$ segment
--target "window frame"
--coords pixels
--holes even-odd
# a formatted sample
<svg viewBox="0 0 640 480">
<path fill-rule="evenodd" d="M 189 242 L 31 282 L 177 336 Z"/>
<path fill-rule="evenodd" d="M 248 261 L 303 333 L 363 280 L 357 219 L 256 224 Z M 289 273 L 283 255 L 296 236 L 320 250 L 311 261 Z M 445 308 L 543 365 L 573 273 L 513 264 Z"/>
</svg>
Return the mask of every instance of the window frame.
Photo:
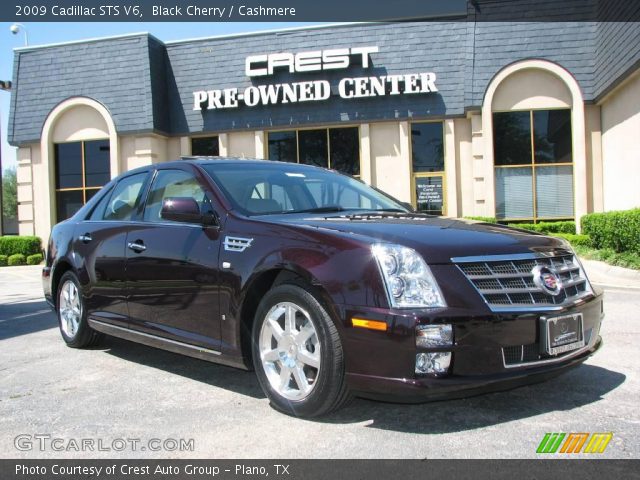
<svg viewBox="0 0 640 480">
<path fill-rule="evenodd" d="M 109 148 L 111 151 L 111 143 L 110 138 L 106 138 L 99 138 L 78 140 L 59 142 L 53 142 L 54 164 L 54 174 L 56 174 L 53 180 L 55 185 L 56 185 L 58 181 L 56 171 L 59 160 L 56 151 L 56 145 L 69 144 L 80 144 L 81 150 L 81 171 L 82 187 L 76 187 L 58 188 L 54 186 L 54 194 L 55 204 L 54 208 L 56 216 L 56 223 L 65 220 L 58 218 L 58 192 L 82 191 L 82 206 L 87 205 L 87 191 L 89 190 L 97 192 L 110 182 L 108 182 L 101 186 L 95 187 L 86 187 L 86 160 L 85 143 L 97 141 L 105 141 L 109 144 Z M 112 180 L 111 164 L 109 170 L 109 175 Z"/>
<path fill-rule="evenodd" d="M 492 120 L 495 113 L 503 113 L 529 112 L 530 139 L 531 155 L 531 163 L 525 164 L 503 165 L 496 165 L 495 150 L 495 142 L 496 138 L 495 125 L 493 128 L 491 142 L 492 140 L 494 155 L 493 161 L 494 189 L 494 199 L 497 200 L 497 187 L 495 181 L 496 177 L 495 173 L 496 169 L 513 168 L 531 168 L 532 196 L 533 204 L 532 202 L 533 217 L 514 217 L 497 218 L 497 207 L 494 211 L 497 221 L 502 223 L 532 222 L 535 224 L 546 221 L 550 221 L 575 220 L 575 214 L 576 210 L 575 197 L 576 186 L 573 135 L 574 129 L 572 112 L 574 110 L 570 107 L 550 107 L 548 108 L 538 108 L 518 110 L 491 110 Z M 550 163 L 536 163 L 534 120 L 534 112 L 547 111 L 553 111 L 555 110 L 564 110 L 569 112 L 570 126 L 571 152 L 572 162 Z M 537 189 L 536 180 L 537 168 L 554 167 L 562 167 L 570 166 L 572 178 L 574 200 L 572 206 L 572 216 L 537 217 Z"/>
<path fill-rule="evenodd" d="M 362 176 L 362 158 L 361 129 L 361 124 L 347 124 L 336 126 L 308 126 L 296 128 L 282 128 L 267 130 L 264 131 L 265 137 L 263 144 L 264 159 L 272 160 L 269 156 L 269 133 L 295 132 L 296 150 L 296 164 L 300 164 L 300 148 L 299 131 L 325 130 L 327 146 L 328 169 L 333 170 L 331 163 L 331 148 L 330 135 L 329 131 L 332 129 L 339 129 L 356 128 L 358 135 L 358 159 L 359 175 L 349 175 L 360 180 Z M 348 175 L 350 174 L 343 172 L 339 173 Z"/>
<path fill-rule="evenodd" d="M 412 206 L 417 210 L 416 180 L 420 178 L 437 177 L 442 177 L 442 194 L 443 198 L 442 211 L 441 215 L 446 217 L 448 208 L 447 195 L 447 182 L 446 169 L 447 147 L 445 139 L 445 123 L 444 119 L 439 119 L 437 120 L 424 120 L 409 122 L 409 155 L 411 183 L 411 198 Z M 441 123 L 443 150 L 443 170 L 435 172 L 414 172 L 413 159 L 413 151 L 412 130 L 411 126 L 414 124 L 423 124 L 426 123 Z"/>
</svg>

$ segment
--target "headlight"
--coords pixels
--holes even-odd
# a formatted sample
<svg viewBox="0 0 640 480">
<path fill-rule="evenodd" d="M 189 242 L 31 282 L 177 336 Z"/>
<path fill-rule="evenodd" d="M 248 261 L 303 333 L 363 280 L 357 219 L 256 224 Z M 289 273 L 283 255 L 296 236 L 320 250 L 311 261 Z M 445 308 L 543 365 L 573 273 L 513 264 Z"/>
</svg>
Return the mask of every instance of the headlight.
<svg viewBox="0 0 640 480">
<path fill-rule="evenodd" d="M 392 307 L 405 308 L 445 307 L 446 305 L 438 285 L 429 268 L 422 257 L 413 249 L 399 245 L 389 244 L 374 244 L 372 248 L 372 252 L 378 263 L 385 285 L 390 303 Z"/>
</svg>

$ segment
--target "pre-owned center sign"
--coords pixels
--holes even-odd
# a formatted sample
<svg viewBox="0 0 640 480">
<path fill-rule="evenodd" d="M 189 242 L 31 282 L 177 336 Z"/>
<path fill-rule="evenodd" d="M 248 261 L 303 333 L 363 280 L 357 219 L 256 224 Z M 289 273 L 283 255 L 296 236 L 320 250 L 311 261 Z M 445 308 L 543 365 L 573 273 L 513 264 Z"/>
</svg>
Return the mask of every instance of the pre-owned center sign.
<svg viewBox="0 0 640 480">
<path fill-rule="evenodd" d="M 243 89 L 231 88 L 193 91 L 194 110 L 210 110 L 234 108 L 244 105 L 249 107 L 326 100 L 332 96 L 331 84 L 326 79 L 306 81 L 250 86 Z M 245 63 L 245 74 L 250 77 L 268 76 L 283 71 L 291 73 L 346 69 L 357 62 L 363 68 L 371 68 L 370 55 L 378 52 L 378 46 L 369 46 L 293 53 L 279 53 L 247 56 Z M 337 91 L 341 98 L 347 99 L 406 94 L 414 94 L 436 92 L 436 74 L 431 72 L 394 75 L 387 75 L 363 77 L 344 77 L 338 82 Z"/>
</svg>

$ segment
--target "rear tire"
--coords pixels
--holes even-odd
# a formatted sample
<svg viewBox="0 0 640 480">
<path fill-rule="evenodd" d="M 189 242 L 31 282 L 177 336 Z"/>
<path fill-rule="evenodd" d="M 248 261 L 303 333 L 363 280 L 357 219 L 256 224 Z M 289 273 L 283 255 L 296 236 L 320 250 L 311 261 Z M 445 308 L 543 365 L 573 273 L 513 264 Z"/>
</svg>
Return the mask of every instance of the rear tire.
<svg viewBox="0 0 640 480">
<path fill-rule="evenodd" d="M 58 285 L 56 308 L 61 335 L 67 346 L 74 348 L 84 348 L 97 345 L 102 338 L 102 334 L 91 329 L 87 321 L 81 285 L 76 275 L 71 271 L 67 271 L 62 276 Z"/>
<path fill-rule="evenodd" d="M 258 305 L 252 333 L 253 364 L 260 384 L 274 408 L 287 414 L 299 417 L 315 417 L 329 413 L 339 408 L 350 399 L 344 375 L 344 356 L 338 331 L 326 310 L 308 290 L 296 285 L 282 284 L 269 291 Z"/>
</svg>

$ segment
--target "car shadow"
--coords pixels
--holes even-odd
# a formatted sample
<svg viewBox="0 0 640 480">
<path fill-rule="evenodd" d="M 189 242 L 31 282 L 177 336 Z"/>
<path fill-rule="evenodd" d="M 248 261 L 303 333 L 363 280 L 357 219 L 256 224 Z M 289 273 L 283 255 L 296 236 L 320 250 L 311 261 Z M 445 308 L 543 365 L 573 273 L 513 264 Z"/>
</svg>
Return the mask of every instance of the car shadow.
<svg viewBox="0 0 640 480">
<path fill-rule="evenodd" d="M 181 355 L 114 337 L 107 336 L 95 349 L 104 351 L 109 354 L 124 360 L 158 369 L 196 381 L 258 399 L 266 398 L 261 389 L 254 373 Z"/>
<path fill-rule="evenodd" d="M 583 365 L 554 379 L 504 392 L 486 394 L 457 400 L 441 401 L 410 405 L 394 404 L 357 399 L 345 408 L 316 421 L 334 424 L 369 422 L 365 427 L 400 432 L 435 434 L 461 432 L 523 419 L 556 411 L 568 411 L 602 400 L 605 395 L 620 386 L 627 379 L 624 374 L 593 365 Z"/>
<path fill-rule="evenodd" d="M 344 408 L 328 416 L 309 420 L 317 423 L 338 424 L 365 423 L 365 427 L 400 432 L 431 434 L 460 432 L 514 421 L 556 411 L 568 411 L 602 400 L 605 395 L 620 386 L 627 379 L 624 374 L 593 365 L 582 365 L 561 376 L 548 381 L 503 392 L 487 394 L 463 399 L 413 404 L 396 404 L 356 398 Z M 254 373 L 211 363 L 112 337 L 106 337 L 99 349 L 124 360 L 155 368 L 196 381 L 258 399 L 265 399 Z"/>
<path fill-rule="evenodd" d="M 56 328 L 58 324 L 55 314 L 45 300 L 35 301 L 31 301 L 19 300 L 19 301 L 0 303 L 0 340 L 3 340 L 52 328 Z"/>
</svg>

